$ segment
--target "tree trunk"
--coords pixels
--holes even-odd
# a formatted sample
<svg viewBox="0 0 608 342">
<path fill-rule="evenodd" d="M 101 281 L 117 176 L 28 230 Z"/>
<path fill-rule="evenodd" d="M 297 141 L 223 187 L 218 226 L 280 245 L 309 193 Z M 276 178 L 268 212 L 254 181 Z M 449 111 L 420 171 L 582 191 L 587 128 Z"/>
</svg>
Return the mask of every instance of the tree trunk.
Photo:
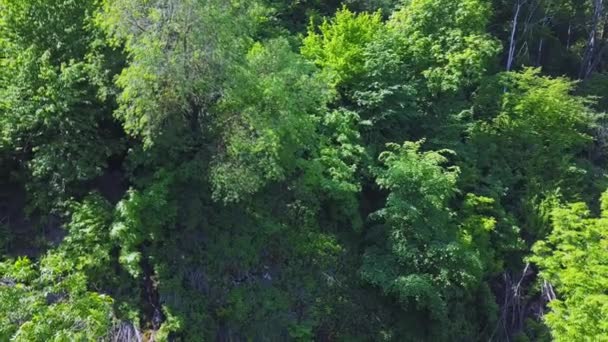
<svg viewBox="0 0 608 342">
<path fill-rule="evenodd" d="M 521 9 L 523 4 L 521 0 L 517 0 L 516 9 L 514 15 L 512 28 L 510 37 L 510 41 L 507 61 L 506 68 L 506 72 L 511 70 L 514 58 L 514 54 L 516 46 L 516 40 L 515 42 L 518 21 Z"/>
<path fill-rule="evenodd" d="M 603 15 L 603 0 L 593 0 L 594 4 L 594 11 L 591 30 L 590 32 L 588 41 L 582 61 L 579 75 L 579 79 L 585 79 L 590 75 L 594 68 L 599 63 L 595 59 L 602 57 L 597 53 L 599 44 L 598 40 L 598 28 L 601 19 Z"/>
</svg>

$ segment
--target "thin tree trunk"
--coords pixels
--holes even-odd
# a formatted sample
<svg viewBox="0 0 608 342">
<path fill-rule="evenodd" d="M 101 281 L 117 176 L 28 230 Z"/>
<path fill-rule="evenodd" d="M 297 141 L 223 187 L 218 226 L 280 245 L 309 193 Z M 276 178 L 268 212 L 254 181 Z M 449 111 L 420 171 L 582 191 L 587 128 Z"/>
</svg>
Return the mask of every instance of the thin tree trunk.
<svg viewBox="0 0 608 342">
<path fill-rule="evenodd" d="M 571 39 L 571 35 L 572 25 L 570 21 L 568 28 L 568 31 L 566 47 L 567 50 L 570 50 Z"/>
<path fill-rule="evenodd" d="M 510 42 L 509 46 L 508 57 L 506 67 L 506 72 L 511 70 L 514 58 L 514 54 L 516 46 L 516 40 L 515 42 L 518 21 L 521 9 L 523 4 L 521 0 L 517 0 L 516 9 L 514 15 L 512 28 L 510 38 Z"/>
<path fill-rule="evenodd" d="M 547 302 L 550 302 L 556 299 L 556 295 L 551 284 L 545 280 L 543 283 L 543 287 L 542 289 Z"/>
<path fill-rule="evenodd" d="M 594 59 L 596 54 L 598 42 L 598 26 L 603 13 L 603 0 L 594 0 L 594 11 L 592 23 L 592 27 L 590 33 L 587 46 L 584 53 L 581 65 L 579 76 L 580 79 L 584 79 L 588 77 L 593 70 L 593 66 L 597 64 Z"/>
<path fill-rule="evenodd" d="M 536 64 L 537 66 L 541 66 L 542 58 L 542 53 L 544 42 L 543 34 L 543 30 L 547 22 L 547 17 L 545 16 L 542 21 L 540 33 L 540 38 L 539 45 L 537 53 L 537 60 Z"/>
<path fill-rule="evenodd" d="M 542 38 L 541 37 L 539 44 L 538 54 L 537 57 L 537 61 L 536 65 L 539 66 L 541 65 L 542 55 L 543 42 L 544 42 Z"/>
</svg>

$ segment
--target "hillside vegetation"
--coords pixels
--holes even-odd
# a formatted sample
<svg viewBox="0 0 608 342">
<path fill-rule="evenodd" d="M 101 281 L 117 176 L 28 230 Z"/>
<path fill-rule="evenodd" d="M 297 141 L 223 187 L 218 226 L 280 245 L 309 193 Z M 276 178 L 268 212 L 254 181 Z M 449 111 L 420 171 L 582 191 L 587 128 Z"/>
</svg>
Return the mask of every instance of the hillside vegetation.
<svg viewBox="0 0 608 342">
<path fill-rule="evenodd" d="M 0 341 L 608 341 L 608 119 L 608 2 L 597 0 L 0 0 Z"/>
</svg>

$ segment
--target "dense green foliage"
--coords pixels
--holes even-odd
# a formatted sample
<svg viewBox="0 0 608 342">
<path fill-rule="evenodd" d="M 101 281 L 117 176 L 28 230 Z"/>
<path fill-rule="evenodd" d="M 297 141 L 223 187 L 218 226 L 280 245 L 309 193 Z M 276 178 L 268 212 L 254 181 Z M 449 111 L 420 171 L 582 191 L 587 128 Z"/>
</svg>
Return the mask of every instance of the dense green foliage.
<svg viewBox="0 0 608 342">
<path fill-rule="evenodd" d="M 608 339 L 608 328 L 605 317 L 608 307 L 608 298 L 605 290 L 607 286 L 608 255 L 606 251 L 608 244 L 607 216 L 608 204 L 608 193 L 603 193 L 601 201 L 601 218 L 591 218 L 587 205 L 583 203 L 575 203 L 568 206 L 555 208 L 552 214 L 553 230 L 545 240 L 536 243 L 533 250 L 535 254 L 531 260 L 540 266 L 542 277 L 556 286 L 561 296 L 550 303 L 551 311 L 546 318 L 547 323 L 554 332 L 555 339 L 559 341 L 584 340 L 591 337 L 597 341 Z"/>
<path fill-rule="evenodd" d="M 401 0 L 289 1 L 267 0 L 0 0 L 0 341 L 313 341 L 510 341 L 514 340 L 601 341 L 608 339 L 608 209 L 606 100 L 608 55 L 608 5 L 599 0 Z"/>
</svg>

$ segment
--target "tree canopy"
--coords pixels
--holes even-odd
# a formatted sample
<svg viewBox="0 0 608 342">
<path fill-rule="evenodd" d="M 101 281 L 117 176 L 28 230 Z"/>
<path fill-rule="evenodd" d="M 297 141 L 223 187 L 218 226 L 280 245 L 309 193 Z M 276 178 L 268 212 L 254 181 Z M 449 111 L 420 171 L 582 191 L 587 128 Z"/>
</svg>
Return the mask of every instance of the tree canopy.
<svg viewBox="0 0 608 342">
<path fill-rule="evenodd" d="M 606 121 L 608 78 L 608 4 L 601 0 L 366 0 L 322 1 L 232 0 L 0 0 L 0 341 L 514 341 L 602 341 L 608 339 L 608 150 Z"/>
</svg>

